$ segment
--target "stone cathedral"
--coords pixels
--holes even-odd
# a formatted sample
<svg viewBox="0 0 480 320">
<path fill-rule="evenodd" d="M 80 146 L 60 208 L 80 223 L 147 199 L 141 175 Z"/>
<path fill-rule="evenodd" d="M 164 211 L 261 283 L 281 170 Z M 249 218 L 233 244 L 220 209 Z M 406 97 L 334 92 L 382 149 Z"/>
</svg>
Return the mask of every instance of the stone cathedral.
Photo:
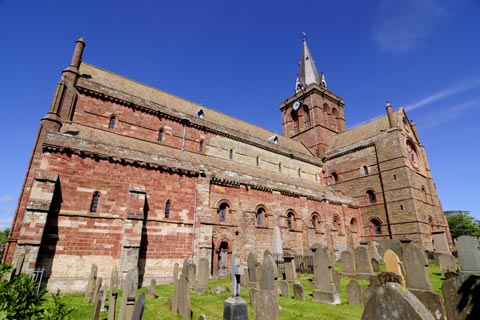
<svg viewBox="0 0 480 320">
<path fill-rule="evenodd" d="M 25 253 L 24 270 L 45 269 L 44 280 L 49 288 L 70 291 L 84 290 L 92 263 L 98 265 L 98 275 L 108 280 L 113 266 L 119 266 L 120 277 L 133 268 L 138 268 L 141 283 L 149 283 L 150 279 L 169 281 L 174 263 L 190 257 L 195 263 L 204 256 L 210 260 L 211 275 L 227 275 L 232 255 L 238 254 L 244 263 L 250 251 L 262 252 L 272 248 L 273 228 L 279 226 L 283 249 L 307 256 L 313 243 L 322 243 L 338 255 L 345 249 L 391 238 L 420 244 L 428 251 L 450 251 L 452 243 L 448 227 L 422 145 L 415 126 L 402 107 L 395 111 L 387 101 L 385 115 L 350 129 L 346 127 L 344 99 L 328 89 L 325 76 L 317 70 L 305 38 L 294 93 L 280 104 L 278 118 L 284 128 L 281 135 L 81 61 L 86 42 L 81 38 L 76 43 L 71 63 L 63 72 L 55 90 L 49 111 L 41 120 L 3 259 L 8 263 Z"/>
</svg>

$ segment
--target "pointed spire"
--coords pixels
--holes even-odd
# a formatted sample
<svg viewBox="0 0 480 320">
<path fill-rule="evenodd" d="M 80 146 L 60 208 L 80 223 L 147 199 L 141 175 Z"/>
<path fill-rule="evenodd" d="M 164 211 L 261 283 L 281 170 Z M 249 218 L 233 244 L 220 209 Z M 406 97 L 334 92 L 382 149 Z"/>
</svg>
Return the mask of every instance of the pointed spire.
<svg viewBox="0 0 480 320">
<path fill-rule="evenodd" d="M 302 55 L 301 59 L 299 63 L 299 70 L 297 76 L 295 90 L 297 92 L 308 86 L 313 83 L 320 85 L 326 88 L 326 81 L 322 72 L 321 78 L 318 72 L 313 58 L 307 45 L 306 37 L 306 33 L 302 31 L 303 41 L 303 46 Z"/>
</svg>

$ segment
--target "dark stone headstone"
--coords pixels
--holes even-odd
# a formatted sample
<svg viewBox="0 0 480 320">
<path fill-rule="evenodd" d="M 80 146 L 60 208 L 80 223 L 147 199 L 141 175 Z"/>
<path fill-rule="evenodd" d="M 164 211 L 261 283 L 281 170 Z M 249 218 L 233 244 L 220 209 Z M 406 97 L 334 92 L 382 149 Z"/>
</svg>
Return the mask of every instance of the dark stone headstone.
<svg viewBox="0 0 480 320">
<path fill-rule="evenodd" d="M 396 283 L 388 283 L 376 289 L 368 301 L 362 315 L 362 320 L 395 319 L 422 320 L 435 320 L 429 311 L 425 307 L 413 294 L 406 290 Z"/>
<path fill-rule="evenodd" d="M 445 281 L 442 286 L 442 289 L 446 312 L 447 319 L 464 320 L 480 319 L 480 276 L 470 274 L 463 274 Z"/>
<path fill-rule="evenodd" d="M 145 293 L 142 292 L 139 297 L 134 309 L 133 315 L 131 319 L 134 320 L 141 320 L 143 316 L 145 300 Z"/>
<path fill-rule="evenodd" d="M 224 305 L 223 320 L 248 320 L 248 307 L 246 302 L 239 296 L 234 296 L 236 297 L 231 297 L 224 301 Z"/>
</svg>

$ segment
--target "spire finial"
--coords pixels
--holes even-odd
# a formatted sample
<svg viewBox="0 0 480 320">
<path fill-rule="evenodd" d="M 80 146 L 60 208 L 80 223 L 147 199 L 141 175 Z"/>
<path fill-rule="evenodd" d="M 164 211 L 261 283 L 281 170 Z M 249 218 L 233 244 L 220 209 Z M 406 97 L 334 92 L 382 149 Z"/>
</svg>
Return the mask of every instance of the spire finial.
<svg viewBox="0 0 480 320">
<path fill-rule="evenodd" d="M 306 32 L 302 32 L 303 41 L 306 41 L 306 36 L 307 36 Z"/>
</svg>

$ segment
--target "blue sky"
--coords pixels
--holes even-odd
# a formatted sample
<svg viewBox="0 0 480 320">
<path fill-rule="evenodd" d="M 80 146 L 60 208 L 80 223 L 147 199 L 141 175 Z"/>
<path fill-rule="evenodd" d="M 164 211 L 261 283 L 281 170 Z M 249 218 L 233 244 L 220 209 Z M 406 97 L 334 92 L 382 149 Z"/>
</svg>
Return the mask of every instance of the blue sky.
<svg viewBox="0 0 480 320">
<path fill-rule="evenodd" d="M 344 98 L 347 126 L 352 127 L 383 114 L 386 99 L 390 100 L 395 109 L 405 105 L 409 116 L 417 125 L 421 141 L 426 148 L 432 172 L 445 210 L 454 209 L 468 210 L 480 220 L 477 161 L 480 132 L 480 0 L 450 0 L 264 1 L 189 1 L 36 1 L 0 0 L 0 106 L 4 115 L 0 133 L 3 138 L 0 162 L 3 180 L 0 186 L 0 230 L 9 227 L 14 213 L 40 120 L 47 113 L 60 72 L 69 64 L 76 39 L 84 35 L 87 44 L 82 60 L 280 133 L 281 127 L 279 104 L 293 93 L 302 41 L 301 33 L 306 31 L 309 46 L 318 69 L 324 71 L 329 89 Z"/>
</svg>

